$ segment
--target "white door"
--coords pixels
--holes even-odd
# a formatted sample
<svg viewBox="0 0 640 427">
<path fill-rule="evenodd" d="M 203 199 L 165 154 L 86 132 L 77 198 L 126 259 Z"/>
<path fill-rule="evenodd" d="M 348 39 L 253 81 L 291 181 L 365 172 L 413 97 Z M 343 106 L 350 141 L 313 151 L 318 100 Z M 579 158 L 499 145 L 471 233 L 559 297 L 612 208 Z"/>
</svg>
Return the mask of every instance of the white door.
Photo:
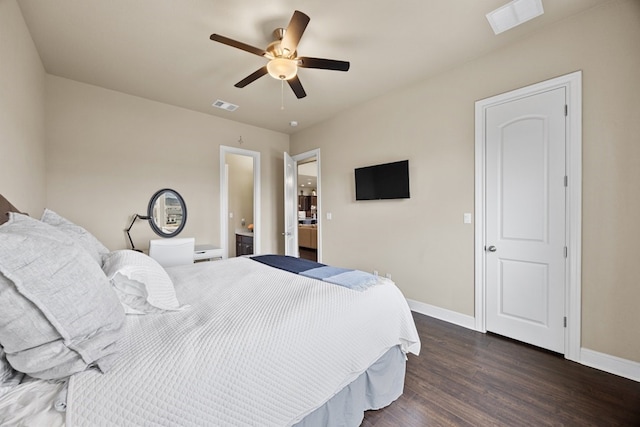
<svg viewBox="0 0 640 427">
<path fill-rule="evenodd" d="M 285 151 L 284 156 L 284 212 L 285 222 L 284 226 L 285 250 L 285 255 L 298 257 L 297 236 L 296 236 L 298 220 L 297 217 L 296 191 L 297 183 L 297 172 L 296 161 Z"/>
<path fill-rule="evenodd" d="M 485 217 L 486 329 L 493 332 L 557 352 L 564 353 L 565 315 L 565 266 L 566 260 L 565 205 L 566 109 L 565 88 L 562 87 L 487 108 L 486 117 L 486 213 Z"/>
</svg>

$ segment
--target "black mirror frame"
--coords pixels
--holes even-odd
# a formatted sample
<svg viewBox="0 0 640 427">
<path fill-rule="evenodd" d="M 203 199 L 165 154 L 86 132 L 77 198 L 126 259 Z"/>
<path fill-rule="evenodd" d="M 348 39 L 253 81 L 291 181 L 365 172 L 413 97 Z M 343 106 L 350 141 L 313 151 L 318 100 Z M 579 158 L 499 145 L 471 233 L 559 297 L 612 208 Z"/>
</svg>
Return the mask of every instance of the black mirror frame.
<svg viewBox="0 0 640 427">
<path fill-rule="evenodd" d="M 186 223 L 187 217 L 187 209 L 185 201 L 177 191 L 169 188 L 163 188 L 165 189 L 158 190 L 151 198 L 148 205 L 147 214 L 149 225 L 156 234 L 162 237 L 169 238 L 177 236 L 183 229 Z M 154 221 L 153 214 L 153 208 L 158 198 L 168 191 L 174 194 L 178 200 L 182 208 L 182 219 L 181 223 L 176 230 L 171 233 L 166 233 L 161 230 Z"/>
</svg>

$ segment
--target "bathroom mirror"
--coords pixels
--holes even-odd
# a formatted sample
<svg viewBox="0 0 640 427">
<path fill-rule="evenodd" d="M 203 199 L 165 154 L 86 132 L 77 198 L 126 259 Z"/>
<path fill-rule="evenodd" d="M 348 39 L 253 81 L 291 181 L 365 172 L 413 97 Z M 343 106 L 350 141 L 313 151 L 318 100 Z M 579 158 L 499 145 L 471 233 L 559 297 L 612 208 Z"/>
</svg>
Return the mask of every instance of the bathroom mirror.
<svg viewBox="0 0 640 427">
<path fill-rule="evenodd" d="M 149 224 L 156 234 L 162 237 L 173 237 L 179 234 L 185 226 L 187 217 L 187 209 L 184 200 L 179 193 L 171 189 L 161 189 L 154 194 L 151 198 L 148 207 L 147 215 L 149 220 Z"/>
</svg>

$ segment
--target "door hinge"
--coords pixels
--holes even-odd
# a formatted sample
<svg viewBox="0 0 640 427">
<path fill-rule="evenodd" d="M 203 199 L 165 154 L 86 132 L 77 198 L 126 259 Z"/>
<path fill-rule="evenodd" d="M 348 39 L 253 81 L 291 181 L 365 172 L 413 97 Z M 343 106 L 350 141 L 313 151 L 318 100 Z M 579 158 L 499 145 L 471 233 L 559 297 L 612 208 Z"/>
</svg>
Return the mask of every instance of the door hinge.
<svg viewBox="0 0 640 427">
<path fill-rule="evenodd" d="M 568 116 L 568 106 L 566 103 L 564 107 L 565 116 Z"/>
<path fill-rule="evenodd" d="M 568 187 L 568 177 L 566 174 L 564 177 L 564 186 L 567 187 Z"/>
<path fill-rule="evenodd" d="M 567 325 L 567 318 L 565 315 L 564 320 L 564 326 L 566 329 Z"/>
<path fill-rule="evenodd" d="M 564 248 L 564 257 L 567 258 L 568 256 L 568 249 L 566 245 Z"/>
</svg>

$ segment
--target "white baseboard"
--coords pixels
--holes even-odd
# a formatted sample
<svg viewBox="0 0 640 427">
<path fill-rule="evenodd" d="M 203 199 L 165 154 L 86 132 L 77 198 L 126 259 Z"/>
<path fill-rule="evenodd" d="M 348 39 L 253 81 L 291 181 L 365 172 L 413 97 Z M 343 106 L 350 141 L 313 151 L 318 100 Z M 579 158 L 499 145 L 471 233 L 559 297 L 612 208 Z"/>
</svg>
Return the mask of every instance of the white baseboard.
<svg viewBox="0 0 640 427">
<path fill-rule="evenodd" d="M 592 350 L 585 348 L 581 348 L 579 363 L 607 372 L 636 381 L 640 382 L 640 363 L 625 359 Z"/>
<path fill-rule="evenodd" d="M 579 363 L 606 372 L 636 381 L 640 382 L 640 363 L 599 352 L 585 348 L 581 348 Z M 407 299 L 409 306 L 412 311 L 467 328 L 475 331 L 475 317 L 462 314 L 456 312 L 413 300 Z"/>
<path fill-rule="evenodd" d="M 417 301 L 409 299 L 407 299 L 409 306 L 412 311 L 454 324 L 470 329 L 475 330 L 475 317 L 466 315 Z"/>
</svg>

